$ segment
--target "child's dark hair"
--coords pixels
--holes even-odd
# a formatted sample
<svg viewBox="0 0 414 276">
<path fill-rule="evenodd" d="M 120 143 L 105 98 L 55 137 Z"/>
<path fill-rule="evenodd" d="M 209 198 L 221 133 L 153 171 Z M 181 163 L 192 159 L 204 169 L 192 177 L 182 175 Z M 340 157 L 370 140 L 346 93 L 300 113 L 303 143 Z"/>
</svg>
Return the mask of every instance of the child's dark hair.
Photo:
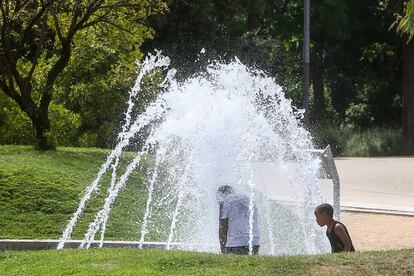
<svg viewBox="0 0 414 276">
<path fill-rule="evenodd" d="M 218 192 L 224 195 L 227 195 L 233 193 L 234 191 L 232 187 L 227 185 L 223 185 L 218 188 Z"/>
<path fill-rule="evenodd" d="M 334 209 L 333 208 L 330 204 L 326 203 L 322 203 L 324 204 L 321 204 L 315 208 L 315 212 L 322 214 L 322 213 L 326 213 L 329 217 L 333 218 Z"/>
</svg>

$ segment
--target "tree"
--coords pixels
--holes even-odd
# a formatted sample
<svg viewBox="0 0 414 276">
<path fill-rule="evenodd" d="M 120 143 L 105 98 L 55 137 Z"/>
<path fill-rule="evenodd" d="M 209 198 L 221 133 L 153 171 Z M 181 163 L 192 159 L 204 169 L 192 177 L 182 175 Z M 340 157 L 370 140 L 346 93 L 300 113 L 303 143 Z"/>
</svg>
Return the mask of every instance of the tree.
<svg viewBox="0 0 414 276">
<path fill-rule="evenodd" d="M 403 89 L 402 98 L 403 102 L 402 111 L 402 122 L 404 139 L 408 147 L 413 150 L 414 148 L 414 38 L 414 0 L 405 1 L 404 16 L 397 15 L 397 31 L 406 37 L 403 49 Z"/>
<path fill-rule="evenodd" d="M 400 38 L 396 33 L 387 31 L 394 19 L 393 12 L 401 8 L 401 2 L 368 0 L 362 1 L 324 0 L 312 2 L 311 21 L 311 74 L 312 80 L 311 117 L 315 128 L 331 127 L 328 123 L 337 126 L 346 123 L 348 114 L 357 122 L 364 122 L 364 125 L 353 124 L 358 128 L 385 127 L 395 127 L 401 120 L 401 93 L 402 51 Z M 283 86 L 295 105 L 299 106 L 302 92 L 300 67 L 303 29 L 303 1 L 273 0 L 260 0 L 260 4 L 251 5 L 251 1 L 212 0 L 208 1 L 196 0 L 192 1 L 170 0 L 170 14 L 159 16 L 154 25 L 157 35 L 156 39 L 149 42 L 151 47 L 163 48 L 172 59 L 175 67 L 188 76 L 200 70 L 199 53 L 202 47 L 207 48 L 207 59 L 217 58 L 225 61 L 236 56 L 246 65 L 259 67 L 275 78 L 277 82 Z"/>
<path fill-rule="evenodd" d="M 323 0 L 314 3 L 311 12 L 312 23 L 311 32 L 312 49 L 311 62 L 311 73 L 312 89 L 314 98 L 313 113 L 313 119 L 316 120 L 323 119 L 325 107 L 325 79 L 326 77 L 325 70 L 328 65 L 326 63 L 326 59 L 332 58 L 335 47 L 346 39 L 348 34 L 345 26 L 348 24 L 347 7 L 345 1 L 341 0 Z"/>
<path fill-rule="evenodd" d="M 33 125 L 38 148 L 43 149 L 49 149 L 53 146 L 48 139 L 47 133 L 51 127 L 48 113 L 54 90 L 55 82 L 68 65 L 70 61 L 72 50 L 76 47 L 75 38 L 92 29 L 118 29 L 125 35 L 133 36 L 138 42 L 144 31 L 142 25 L 148 16 L 163 11 L 165 7 L 161 0 L 132 0 L 128 1 L 102 0 L 81 1 L 77 0 L 68 1 L 50 0 L 17 0 L 13 1 L 1 0 L 0 5 L 0 63 L 0 89 L 17 103 L 21 110 L 27 114 Z"/>
<path fill-rule="evenodd" d="M 129 96 L 128 92 L 134 84 L 136 78 L 137 66 L 134 61 L 142 56 L 140 45 L 135 44 L 127 38 L 119 39 L 121 34 L 116 32 L 108 37 L 103 35 L 100 30 L 88 31 L 87 36 L 78 37 L 75 41 L 76 47 L 73 51 L 71 61 L 55 85 L 55 91 L 54 102 L 62 104 L 68 109 L 80 115 L 80 125 L 78 129 L 78 138 L 73 140 L 74 145 L 86 146 L 111 147 L 116 143 L 117 135 L 121 129 L 123 119 Z M 140 92 L 136 98 L 133 112 L 135 115 L 145 111 L 146 106 L 155 99 L 157 95 L 156 84 L 163 81 L 151 74 L 143 80 Z M 51 128 L 53 134 L 55 129 Z M 98 39 L 102 37 L 107 39 Z"/>
</svg>

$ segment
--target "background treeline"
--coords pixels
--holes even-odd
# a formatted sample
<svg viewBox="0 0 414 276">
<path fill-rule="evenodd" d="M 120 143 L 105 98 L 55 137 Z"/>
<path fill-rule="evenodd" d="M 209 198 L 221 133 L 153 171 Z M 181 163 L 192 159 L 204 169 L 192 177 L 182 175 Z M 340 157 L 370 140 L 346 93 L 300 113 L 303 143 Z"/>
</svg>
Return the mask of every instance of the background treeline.
<svg viewBox="0 0 414 276">
<path fill-rule="evenodd" d="M 0 144 L 35 144 L 42 148 L 50 148 L 57 145 L 112 147 L 122 122 L 129 90 L 135 80 L 137 68 L 133 61 L 155 48 L 163 50 L 172 60 L 172 65 L 179 70 L 179 77 L 184 78 L 196 73 L 212 59 L 226 61 L 236 57 L 250 66 L 261 68 L 276 79 L 296 105 L 300 107 L 302 100 L 302 63 L 303 1 L 271 0 L 241 0 L 97 1 L 5 1 L 1 1 L 0 83 Z M 414 141 L 414 40 L 408 40 L 414 32 L 414 1 L 364 1 L 322 0 L 311 2 L 311 129 L 320 145 L 332 144 L 338 153 L 365 155 L 409 153 Z M 156 95 L 151 82 L 147 81 L 138 103 L 138 110 L 142 110 Z M 206 48 L 206 54 L 199 56 L 202 48 Z"/>
</svg>

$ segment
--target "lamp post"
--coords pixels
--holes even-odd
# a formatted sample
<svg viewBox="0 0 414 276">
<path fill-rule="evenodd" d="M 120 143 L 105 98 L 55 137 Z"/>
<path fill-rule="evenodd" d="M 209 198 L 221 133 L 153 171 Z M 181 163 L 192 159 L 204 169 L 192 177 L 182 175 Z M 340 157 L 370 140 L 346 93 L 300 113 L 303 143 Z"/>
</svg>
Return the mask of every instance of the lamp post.
<svg viewBox="0 0 414 276">
<path fill-rule="evenodd" d="M 303 106 L 305 111 L 304 116 L 304 121 L 306 125 L 309 125 L 309 97 L 310 75 L 310 62 L 309 55 L 310 49 L 309 51 L 310 45 L 310 0 L 304 0 L 304 30 L 303 53 L 303 65 L 304 83 Z"/>
</svg>

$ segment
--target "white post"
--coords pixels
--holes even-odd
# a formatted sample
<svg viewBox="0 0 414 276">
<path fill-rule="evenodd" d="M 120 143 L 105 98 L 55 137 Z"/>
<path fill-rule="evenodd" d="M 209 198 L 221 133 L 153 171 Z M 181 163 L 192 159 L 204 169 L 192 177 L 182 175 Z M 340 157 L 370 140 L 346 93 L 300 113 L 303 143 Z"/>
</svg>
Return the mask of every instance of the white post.
<svg viewBox="0 0 414 276">
<path fill-rule="evenodd" d="M 337 171 L 332 152 L 330 147 L 329 145 L 324 149 L 324 154 L 327 160 L 328 172 L 333 182 L 333 203 L 335 218 L 340 221 L 340 211 L 341 213 L 340 206 L 340 180 Z"/>
</svg>

